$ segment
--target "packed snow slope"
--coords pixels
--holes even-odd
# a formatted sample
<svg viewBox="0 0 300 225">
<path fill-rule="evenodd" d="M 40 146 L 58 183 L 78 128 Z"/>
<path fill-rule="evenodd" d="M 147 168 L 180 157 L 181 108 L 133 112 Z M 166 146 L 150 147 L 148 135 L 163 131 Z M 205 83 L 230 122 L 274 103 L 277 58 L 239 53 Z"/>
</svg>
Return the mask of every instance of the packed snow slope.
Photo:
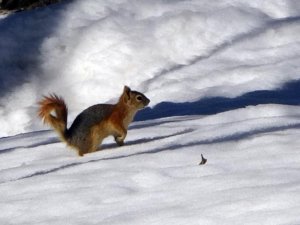
<svg viewBox="0 0 300 225">
<path fill-rule="evenodd" d="M 111 139 L 106 140 L 102 151 L 79 157 L 58 140 L 53 132 L 47 131 L 34 132 L 1 139 L 0 144 L 0 208 L 0 224 L 47 224 L 56 225 L 75 224 L 140 225 L 144 224 L 209 225 L 300 225 L 300 154 L 299 150 L 300 140 L 300 106 L 260 105 L 204 117 L 196 116 L 173 117 L 134 123 L 129 131 L 126 145 L 118 149 Z M 208 161 L 205 165 L 199 165 L 202 153 Z"/>
<path fill-rule="evenodd" d="M 204 98 L 215 97 L 236 97 L 246 93 L 258 90 L 271 90 L 279 88 L 285 83 L 299 79 L 300 29 L 300 4 L 298 0 L 217 0 L 213 1 L 145 0 L 96 0 L 74 1 L 68 0 L 63 3 L 46 8 L 3 16 L 0 20 L 0 82 L 0 137 L 41 129 L 41 124 L 36 119 L 36 103 L 42 95 L 54 92 L 64 97 L 70 109 L 70 121 L 86 107 L 99 102 L 113 102 L 120 94 L 124 84 L 143 92 L 151 99 L 152 107 L 162 102 L 180 103 L 187 102 L 196 102 Z"/>
<path fill-rule="evenodd" d="M 300 225 L 300 219 L 300 46 L 300 0 L 214 0 L 191 0 L 187 1 L 173 0 L 67 0 L 62 3 L 35 10 L 0 16 L 0 224 L 51 224 L 55 225 L 76 224 L 139 225 L 143 224 L 174 225 Z M 80 157 L 58 140 L 57 135 L 43 125 L 36 115 L 38 101 L 42 96 L 53 92 L 64 97 L 69 107 L 69 124 L 80 111 L 93 104 L 101 102 L 115 103 L 125 85 L 142 92 L 151 99 L 150 108 L 142 110 L 137 116 L 137 121 L 130 126 L 124 147 L 119 147 L 108 137 L 103 144 L 103 150 Z M 205 165 L 199 165 L 202 153 L 208 161 Z"/>
</svg>

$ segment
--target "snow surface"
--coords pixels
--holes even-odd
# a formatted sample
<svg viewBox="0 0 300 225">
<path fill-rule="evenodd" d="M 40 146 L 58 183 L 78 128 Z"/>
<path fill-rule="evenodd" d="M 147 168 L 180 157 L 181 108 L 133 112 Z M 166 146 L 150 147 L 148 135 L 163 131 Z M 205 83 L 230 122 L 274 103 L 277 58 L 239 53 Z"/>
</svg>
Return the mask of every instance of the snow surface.
<svg viewBox="0 0 300 225">
<path fill-rule="evenodd" d="M 1 224 L 151 224 L 252 224 L 277 225 L 281 224 L 292 225 L 300 224 L 300 154 L 298 150 L 300 143 L 300 106 L 260 105 L 204 117 L 200 116 L 174 117 L 134 123 L 129 131 L 127 144 L 118 149 L 111 139 L 107 140 L 102 151 L 79 158 L 73 150 L 67 150 L 65 145 L 57 141 L 55 133 L 49 131 L 41 131 L 1 139 L 0 173 L 1 209 L 0 220 Z M 208 160 L 206 165 L 198 165 L 201 159 L 201 152 Z"/>
<path fill-rule="evenodd" d="M 4 81 L 0 83 L 0 121 L 1 125 L 0 136 L 4 136 L 42 129 L 42 125 L 36 119 L 36 103 L 42 95 L 54 92 L 64 97 L 70 109 L 70 121 L 86 107 L 99 102 L 113 102 L 120 94 L 125 84 L 143 92 L 151 99 L 151 107 L 163 101 L 178 103 L 185 102 L 194 102 L 200 99 L 217 96 L 234 97 L 254 90 L 269 90 L 280 88 L 284 83 L 299 79 L 300 29 L 300 4 L 298 0 L 271 0 L 267 1 L 255 0 L 175 1 L 165 0 L 104 0 L 100 2 L 96 0 L 70 1 L 42 9 L 13 14 L 0 20 L 0 79 Z"/>
<path fill-rule="evenodd" d="M 300 56 L 300 2 L 296 0 L 222 0 L 208 1 L 152 0 L 96 0 L 68 1 L 41 9 L 0 16 L 0 167 L 0 224 L 10 225 L 17 224 L 122 224 L 139 225 L 143 224 L 214 225 L 300 225 L 300 154 L 298 150 L 300 143 Z M 140 91 L 151 99 L 151 109 L 146 109 L 137 115 L 138 120 L 131 125 L 123 147 L 117 147 L 111 138 L 104 141 L 102 151 L 80 157 L 58 140 L 57 135 L 43 126 L 36 115 L 36 103 L 43 95 L 54 92 L 64 97 L 69 107 L 69 123 L 81 111 L 90 105 L 101 102 L 115 102 L 125 84 Z M 202 153 L 208 161 L 206 165 L 199 165 Z"/>
</svg>

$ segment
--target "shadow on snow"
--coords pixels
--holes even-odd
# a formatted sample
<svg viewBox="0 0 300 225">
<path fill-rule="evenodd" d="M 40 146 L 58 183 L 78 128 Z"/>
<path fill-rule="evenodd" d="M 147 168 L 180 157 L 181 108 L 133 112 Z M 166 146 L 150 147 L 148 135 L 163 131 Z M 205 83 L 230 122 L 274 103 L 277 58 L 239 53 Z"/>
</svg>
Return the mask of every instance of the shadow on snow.
<svg viewBox="0 0 300 225">
<path fill-rule="evenodd" d="M 252 136 L 265 133 L 278 131 L 291 129 L 300 128 L 300 123 L 292 125 L 278 126 L 265 128 L 261 128 L 243 132 L 231 134 L 227 136 L 222 136 L 209 139 L 201 140 L 184 144 L 175 144 L 167 146 L 134 153 L 130 154 L 126 154 L 115 156 L 94 159 L 82 162 L 75 162 L 67 164 L 57 167 L 49 169 L 37 171 L 35 172 L 19 178 L 2 182 L 3 183 L 17 181 L 37 176 L 49 174 L 76 166 L 82 165 L 90 163 L 95 163 L 108 160 L 115 160 L 120 159 L 142 155 L 149 154 L 153 154 L 165 151 L 172 151 L 179 150 L 184 148 L 196 146 L 216 144 L 223 143 L 231 141 L 237 141 L 248 138 Z M 150 142 L 164 139 L 180 135 L 185 135 L 194 131 L 191 129 L 172 134 L 163 136 L 158 136 L 153 138 L 145 139 L 141 139 L 133 141 L 127 142 L 125 146 L 132 146 L 136 145 L 145 144 L 145 142 Z M 109 144 L 111 145 L 103 145 L 104 150 L 114 149 L 116 145 Z"/>
<path fill-rule="evenodd" d="M 217 97 L 202 99 L 198 101 L 194 102 L 177 103 L 167 102 L 163 102 L 157 105 L 153 108 L 147 108 L 143 110 L 138 113 L 135 119 L 137 121 L 149 120 L 154 119 L 165 117 L 177 116 L 196 115 L 211 115 L 223 112 L 240 108 L 262 104 L 275 104 L 296 105 L 300 105 L 300 80 L 299 80 L 285 84 L 282 88 L 275 90 L 268 90 L 256 91 L 250 92 L 238 97 L 234 98 Z"/>
<path fill-rule="evenodd" d="M 294 82 L 288 83 L 278 90 L 262 91 L 254 91 L 235 98 L 227 98 L 219 97 L 203 99 L 196 102 L 177 103 L 167 102 L 163 102 L 159 104 L 152 109 L 148 108 L 139 112 L 136 117 L 136 121 L 150 120 L 159 118 L 176 116 L 197 115 L 211 115 L 248 106 L 251 106 L 261 104 L 277 104 L 296 105 L 300 105 L 300 80 Z M 238 140 L 259 133 L 271 132 L 282 129 L 293 128 L 298 128 L 298 124 L 293 127 L 282 127 L 268 128 L 237 134 L 216 140 L 202 141 L 196 144 L 207 144 L 227 141 Z M 13 146 L 15 147 L 0 150 L 0 154 L 11 152 L 20 148 L 32 148 L 47 144 L 59 143 L 61 141 L 55 137 L 32 144 L 24 146 Z M 166 121 L 155 121 L 145 124 L 139 124 L 131 126 L 130 129 L 137 129 L 159 125 L 163 123 L 171 123 L 179 120 L 168 120 Z M 133 145 L 156 140 L 155 139 L 144 139 L 126 142 L 127 145 Z M 112 144 L 108 145 L 104 145 L 102 149 L 108 149 L 115 148 L 116 144 Z M 170 136 L 162 136 L 157 140 L 167 138 Z M 24 133 L 20 137 L 25 138 Z M 29 138 L 32 134 L 30 132 Z M 14 137 L 20 136 L 18 135 Z"/>
<path fill-rule="evenodd" d="M 0 95 L 2 96 L 13 91 L 16 88 L 29 81 L 34 71 L 39 75 L 39 66 L 41 62 L 41 47 L 45 39 L 49 37 L 54 32 L 59 25 L 63 16 L 64 10 L 69 4 L 74 2 L 74 0 L 66 0 L 58 4 L 49 5 L 49 6 L 10 14 L 0 20 L 0 35 L 1 39 L 0 46 L 1 51 L 0 54 Z"/>
</svg>

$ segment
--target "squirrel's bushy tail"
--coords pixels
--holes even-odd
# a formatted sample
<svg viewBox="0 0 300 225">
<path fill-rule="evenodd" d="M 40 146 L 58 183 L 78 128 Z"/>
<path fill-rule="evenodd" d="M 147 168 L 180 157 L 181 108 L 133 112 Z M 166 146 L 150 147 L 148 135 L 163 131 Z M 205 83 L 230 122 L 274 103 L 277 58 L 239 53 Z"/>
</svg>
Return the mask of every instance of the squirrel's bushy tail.
<svg viewBox="0 0 300 225">
<path fill-rule="evenodd" d="M 67 142 L 66 138 L 67 124 L 67 120 L 68 110 L 66 105 L 63 99 L 54 94 L 53 94 L 49 96 L 44 96 L 44 97 L 39 103 L 39 109 L 38 114 L 45 124 L 47 124 L 54 128 L 56 132 L 60 135 L 60 137 L 63 141 Z"/>
</svg>

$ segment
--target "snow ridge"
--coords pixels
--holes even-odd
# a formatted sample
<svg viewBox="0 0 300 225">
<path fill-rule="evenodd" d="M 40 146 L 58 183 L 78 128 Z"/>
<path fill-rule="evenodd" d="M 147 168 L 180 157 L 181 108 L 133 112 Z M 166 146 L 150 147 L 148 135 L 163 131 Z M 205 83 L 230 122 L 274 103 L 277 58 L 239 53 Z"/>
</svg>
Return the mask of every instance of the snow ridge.
<svg viewBox="0 0 300 225">
<path fill-rule="evenodd" d="M 54 92 L 64 97 L 70 108 L 70 121 L 86 107 L 101 102 L 114 102 L 119 95 L 124 85 L 128 85 L 135 89 L 145 93 L 151 100 L 152 107 L 162 102 L 180 103 L 185 102 L 195 102 L 200 99 L 219 96 L 232 98 L 255 90 L 271 90 L 282 87 L 286 83 L 299 79 L 299 21 L 299 6 L 293 0 L 287 1 L 278 0 L 262 3 L 258 0 L 249 3 L 241 0 L 232 2 L 216 1 L 212 3 L 207 1 L 172 2 L 160 0 L 152 2 L 145 1 L 109 0 L 100 2 L 93 0 L 81 1 L 67 1 L 63 4 L 54 5 L 49 8 L 14 14 L 0 20 L 0 34 L 2 38 L 0 60 L 0 78 L 6 81 L 0 84 L 1 93 L 0 106 L 1 121 L 0 137 L 43 129 L 36 117 L 36 103 L 42 95 Z M 14 29 L 9 29 L 14 23 Z"/>
</svg>

